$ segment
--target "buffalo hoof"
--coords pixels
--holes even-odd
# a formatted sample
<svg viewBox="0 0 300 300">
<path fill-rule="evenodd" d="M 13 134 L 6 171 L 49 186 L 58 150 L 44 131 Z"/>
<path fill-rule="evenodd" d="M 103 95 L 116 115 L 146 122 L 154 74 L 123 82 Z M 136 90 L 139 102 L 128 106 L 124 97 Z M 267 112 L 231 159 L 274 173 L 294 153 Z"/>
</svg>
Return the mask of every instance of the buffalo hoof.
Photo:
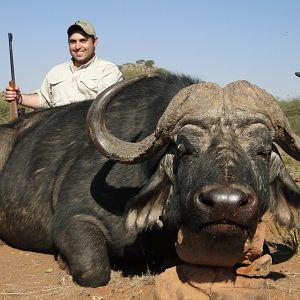
<svg viewBox="0 0 300 300">
<path fill-rule="evenodd" d="M 68 267 L 66 263 L 63 259 L 61 255 L 59 254 L 58 253 L 55 257 L 56 260 L 60 269 L 65 270 L 68 274 L 69 272 Z"/>
<path fill-rule="evenodd" d="M 75 272 L 71 273 L 72 276 L 74 281 L 79 285 L 85 287 L 90 287 L 94 288 L 107 285 L 110 280 L 110 278 L 111 270 L 96 270 L 92 269 L 94 270 L 90 270 L 83 272 Z"/>
</svg>

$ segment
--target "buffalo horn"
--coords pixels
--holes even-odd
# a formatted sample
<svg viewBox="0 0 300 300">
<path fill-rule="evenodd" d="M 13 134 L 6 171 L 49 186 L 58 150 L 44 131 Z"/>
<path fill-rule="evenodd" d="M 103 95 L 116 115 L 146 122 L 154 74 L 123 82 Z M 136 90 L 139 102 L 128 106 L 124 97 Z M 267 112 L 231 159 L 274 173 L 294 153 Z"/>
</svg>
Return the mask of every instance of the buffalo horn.
<svg viewBox="0 0 300 300">
<path fill-rule="evenodd" d="M 161 132 L 156 131 L 141 141 L 133 143 L 133 142 L 122 141 L 110 133 L 105 124 L 105 112 L 109 104 L 115 96 L 124 90 L 128 87 L 153 75 L 142 75 L 136 77 L 124 80 L 111 86 L 98 95 L 90 107 L 87 118 L 87 125 L 91 139 L 101 153 L 110 159 L 124 163 L 133 164 L 145 160 L 150 155 L 160 150 L 164 145 L 167 137 Z"/>
<path fill-rule="evenodd" d="M 238 81 L 225 86 L 226 94 L 231 98 L 235 98 L 235 107 L 247 111 L 265 115 L 271 121 L 274 132 L 273 141 L 279 145 L 285 152 L 296 160 L 300 161 L 300 137 L 295 134 L 282 110 L 273 96 L 264 90 L 246 81 Z"/>
<path fill-rule="evenodd" d="M 276 137 L 274 141 L 289 155 L 295 159 L 299 161 L 300 161 L 300 137 L 298 136 L 292 131 L 288 122 L 287 122 L 282 126 L 278 126 L 276 130 Z"/>
</svg>

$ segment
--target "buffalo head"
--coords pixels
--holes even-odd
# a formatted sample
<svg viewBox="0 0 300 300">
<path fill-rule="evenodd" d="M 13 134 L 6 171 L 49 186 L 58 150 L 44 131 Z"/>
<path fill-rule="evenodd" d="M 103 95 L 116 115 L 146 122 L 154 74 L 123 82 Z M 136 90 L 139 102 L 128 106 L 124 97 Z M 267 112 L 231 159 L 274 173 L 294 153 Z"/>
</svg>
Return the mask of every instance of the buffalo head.
<svg viewBox="0 0 300 300">
<path fill-rule="evenodd" d="M 287 154 L 300 161 L 300 138 L 293 133 L 287 120 L 273 97 L 264 90 L 246 81 L 236 81 L 222 88 L 213 83 L 202 83 L 194 84 L 183 89 L 173 98 L 160 118 L 155 131 L 143 140 L 136 142 L 122 141 L 110 133 L 105 124 L 105 110 L 115 96 L 141 80 L 148 80 L 146 75 L 121 82 L 104 91 L 93 103 L 88 113 L 88 126 L 91 138 L 99 150 L 109 159 L 126 164 L 136 164 L 156 156 L 160 158 L 157 168 L 149 181 L 136 197 L 136 201 L 149 197 L 151 201 L 139 206 L 133 206 L 128 210 L 127 227 L 141 229 L 163 221 L 170 226 L 186 229 L 196 235 L 205 245 L 205 253 L 230 259 L 239 255 L 243 250 L 245 242 L 252 237 L 264 213 L 269 210 L 275 215 L 278 222 L 287 226 L 299 226 L 299 216 L 300 190 L 287 172 L 274 143 L 277 143 Z"/>
</svg>

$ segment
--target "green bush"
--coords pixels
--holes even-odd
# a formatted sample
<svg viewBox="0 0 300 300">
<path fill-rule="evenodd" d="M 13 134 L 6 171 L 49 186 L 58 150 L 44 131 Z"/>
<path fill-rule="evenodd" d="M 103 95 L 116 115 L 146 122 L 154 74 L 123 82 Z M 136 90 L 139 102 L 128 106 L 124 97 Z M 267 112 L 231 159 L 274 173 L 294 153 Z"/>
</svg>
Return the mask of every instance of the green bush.
<svg viewBox="0 0 300 300">
<path fill-rule="evenodd" d="M 285 101 L 280 101 L 279 104 L 281 108 L 287 117 L 292 128 L 295 133 L 300 136 L 300 99 L 295 99 L 291 100 Z"/>
<path fill-rule="evenodd" d="M 145 63 L 145 60 L 144 59 L 140 59 L 136 61 L 136 64 L 141 64 Z"/>
<path fill-rule="evenodd" d="M 155 72 L 164 74 L 168 74 L 170 72 L 165 69 L 160 67 L 161 68 L 155 68 Z"/>
<path fill-rule="evenodd" d="M 9 118 L 9 107 L 7 103 L 3 100 L 3 96 L 0 96 L 0 123 L 4 123 L 8 122 Z"/>
<path fill-rule="evenodd" d="M 142 70 L 138 69 L 124 69 L 124 70 L 122 69 L 121 71 L 123 75 L 126 79 L 134 77 L 140 75 L 144 74 L 144 72 Z"/>
<path fill-rule="evenodd" d="M 145 65 L 151 67 L 153 67 L 155 64 L 154 60 L 147 60 L 146 62 L 145 60 Z"/>
</svg>

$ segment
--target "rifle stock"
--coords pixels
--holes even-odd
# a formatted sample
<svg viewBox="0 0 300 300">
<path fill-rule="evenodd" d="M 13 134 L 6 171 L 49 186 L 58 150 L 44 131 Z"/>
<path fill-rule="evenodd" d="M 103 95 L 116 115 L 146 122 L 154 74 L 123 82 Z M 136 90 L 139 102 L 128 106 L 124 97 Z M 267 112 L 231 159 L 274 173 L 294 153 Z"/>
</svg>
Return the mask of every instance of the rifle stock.
<svg viewBox="0 0 300 300">
<path fill-rule="evenodd" d="M 15 120 L 18 116 L 17 100 L 13 100 L 15 101 L 11 101 L 9 105 L 10 116 L 10 120 Z M 15 90 L 15 82 L 12 80 L 9 81 L 9 86 Z"/>
</svg>

